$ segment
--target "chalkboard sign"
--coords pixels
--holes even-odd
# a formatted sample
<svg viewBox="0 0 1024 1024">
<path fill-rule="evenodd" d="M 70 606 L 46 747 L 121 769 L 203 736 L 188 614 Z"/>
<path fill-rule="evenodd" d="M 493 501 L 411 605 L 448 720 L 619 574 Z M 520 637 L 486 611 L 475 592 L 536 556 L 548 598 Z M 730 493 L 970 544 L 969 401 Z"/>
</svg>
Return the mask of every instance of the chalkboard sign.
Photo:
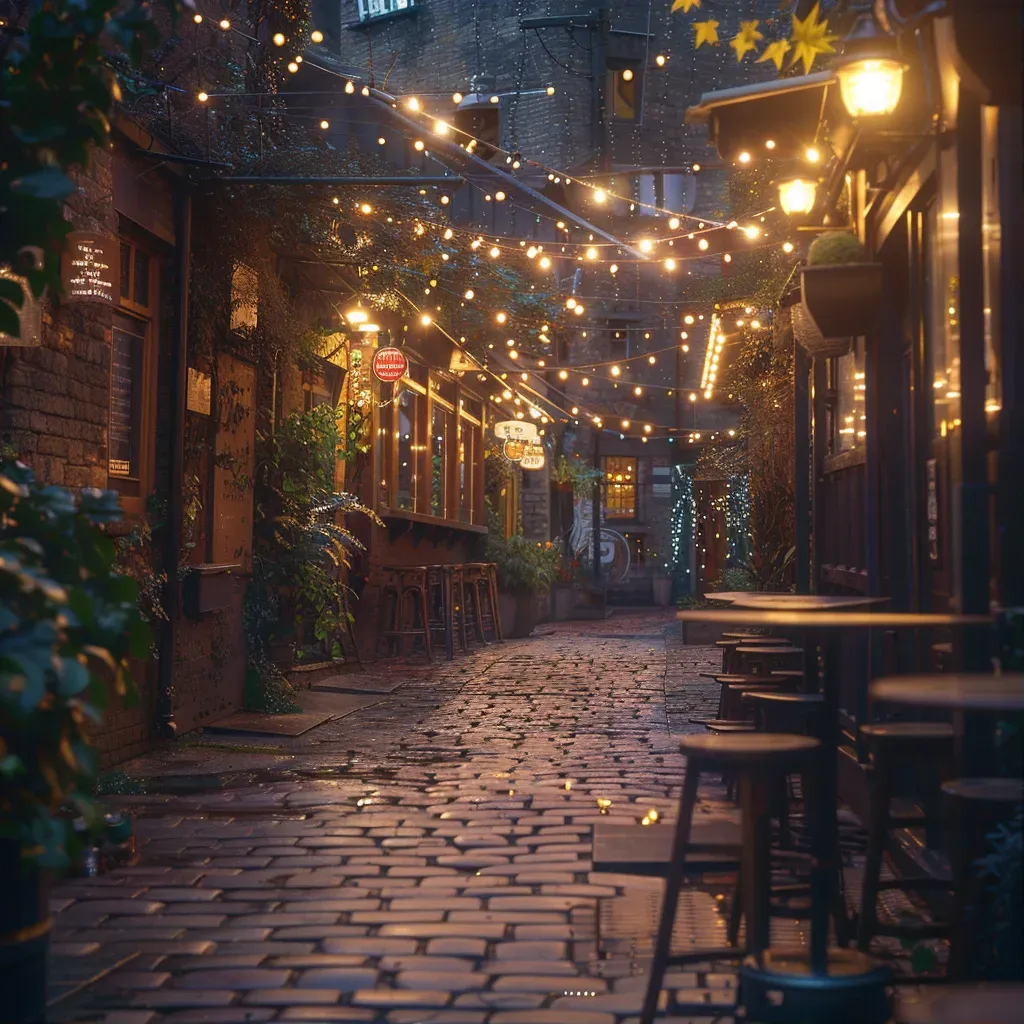
<svg viewBox="0 0 1024 1024">
<path fill-rule="evenodd" d="M 139 435 L 141 427 L 141 385 L 144 337 L 140 326 L 139 333 L 120 327 L 115 327 L 112 335 L 108 454 L 108 475 L 125 478 L 135 478 L 139 476 L 138 465 Z"/>
<path fill-rule="evenodd" d="M 95 302 L 112 305 L 119 303 L 120 264 L 118 239 L 91 232 L 78 231 L 68 234 L 62 269 L 62 276 L 66 301 Z"/>
</svg>

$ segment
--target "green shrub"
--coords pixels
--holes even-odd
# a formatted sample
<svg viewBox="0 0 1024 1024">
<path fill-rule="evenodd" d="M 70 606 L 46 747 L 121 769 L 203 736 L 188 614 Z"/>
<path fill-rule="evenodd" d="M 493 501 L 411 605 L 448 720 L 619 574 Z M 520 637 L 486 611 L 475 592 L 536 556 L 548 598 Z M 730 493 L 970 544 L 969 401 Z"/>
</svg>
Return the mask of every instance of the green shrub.
<svg viewBox="0 0 1024 1024">
<path fill-rule="evenodd" d="M 868 256 L 864 246 L 853 234 L 846 232 L 829 232 L 818 236 L 809 248 L 807 261 L 810 266 L 833 265 L 868 262 Z"/>
<path fill-rule="evenodd" d="M 520 532 L 506 538 L 493 532 L 488 536 L 487 559 L 497 564 L 501 589 L 512 592 L 546 593 L 557 579 L 561 561 L 559 553 L 551 544 L 529 540 Z"/>
<path fill-rule="evenodd" d="M 134 694 L 127 658 L 145 658 L 149 652 L 150 631 L 139 612 L 137 583 L 115 570 L 115 544 L 102 533 L 102 525 L 122 518 L 117 493 L 86 488 L 77 496 L 62 487 L 37 485 L 30 470 L 17 463 L 0 464 L 0 836 L 15 840 L 42 865 L 59 868 L 69 864 L 74 840 L 68 810 L 96 822 L 99 813 L 92 799 L 99 762 L 87 736 L 89 729 L 101 723 L 110 688 L 124 698 Z"/>
</svg>

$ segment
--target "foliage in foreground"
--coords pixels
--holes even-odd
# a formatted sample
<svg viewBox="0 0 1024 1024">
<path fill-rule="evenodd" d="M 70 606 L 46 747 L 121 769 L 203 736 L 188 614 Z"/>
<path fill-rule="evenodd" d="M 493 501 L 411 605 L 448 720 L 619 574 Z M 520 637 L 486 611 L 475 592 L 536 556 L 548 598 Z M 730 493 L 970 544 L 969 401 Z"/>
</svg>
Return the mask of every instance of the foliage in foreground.
<svg viewBox="0 0 1024 1024">
<path fill-rule="evenodd" d="M 110 688 L 123 699 L 133 694 L 128 657 L 145 657 L 149 649 L 149 628 L 140 615 L 136 582 L 115 572 L 115 544 L 102 533 L 102 526 L 122 518 L 117 494 L 86 489 L 77 496 L 62 487 L 37 485 L 30 470 L 19 464 L 0 465 L 0 836 L 14 839 L 43 866 L 64 867 L 69 861 L 73 836 L 65 808 L 94 821 L 97 813 L 91 800 L 98 764 L 87 733 L 101 723 Z"/>
</svg>

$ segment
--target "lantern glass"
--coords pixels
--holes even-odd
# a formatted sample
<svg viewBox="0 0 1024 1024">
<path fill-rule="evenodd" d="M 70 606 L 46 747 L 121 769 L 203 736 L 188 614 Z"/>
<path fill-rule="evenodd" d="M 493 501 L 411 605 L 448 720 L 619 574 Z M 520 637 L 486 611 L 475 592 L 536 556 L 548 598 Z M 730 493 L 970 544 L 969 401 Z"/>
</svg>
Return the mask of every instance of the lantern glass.
<svg viewBox="0 0 1024 1024">
<path fill-rule="evenodd" d="M 905 68 L 901 62 L 888 58 L 865 58 L 852 61 L 838 68 L 836 73 L 839 80 L 841 96 L 846 109 L 852 118 L 883 116 L 890 114 L 896 109 L 900 99 Z"/>
<path fill-rule="evenodd" d="M 778 185 L 781 207 L 786 215 L 808 215 L 813 209 L 815 204 L 817 188 L 817 183 L 810 179 L 798 177 L 781 181 Z"/>
</svg>

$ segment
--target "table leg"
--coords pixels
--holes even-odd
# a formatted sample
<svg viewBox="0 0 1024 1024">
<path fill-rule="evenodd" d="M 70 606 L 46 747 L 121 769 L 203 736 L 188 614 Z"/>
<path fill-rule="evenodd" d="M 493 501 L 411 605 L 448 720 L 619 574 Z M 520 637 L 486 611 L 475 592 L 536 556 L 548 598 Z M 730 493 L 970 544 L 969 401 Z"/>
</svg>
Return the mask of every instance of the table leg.
<svg viewBox="0 0 1024 1024">
<path fill-rule="evenodd" d="M 442 600 L 442 611 L 444 618 L 444 631 L 446 660 L 452 661 L 454 657 L 454 596 L 453 573 L 447 569 L 441 569 Z"/>
</svg>

